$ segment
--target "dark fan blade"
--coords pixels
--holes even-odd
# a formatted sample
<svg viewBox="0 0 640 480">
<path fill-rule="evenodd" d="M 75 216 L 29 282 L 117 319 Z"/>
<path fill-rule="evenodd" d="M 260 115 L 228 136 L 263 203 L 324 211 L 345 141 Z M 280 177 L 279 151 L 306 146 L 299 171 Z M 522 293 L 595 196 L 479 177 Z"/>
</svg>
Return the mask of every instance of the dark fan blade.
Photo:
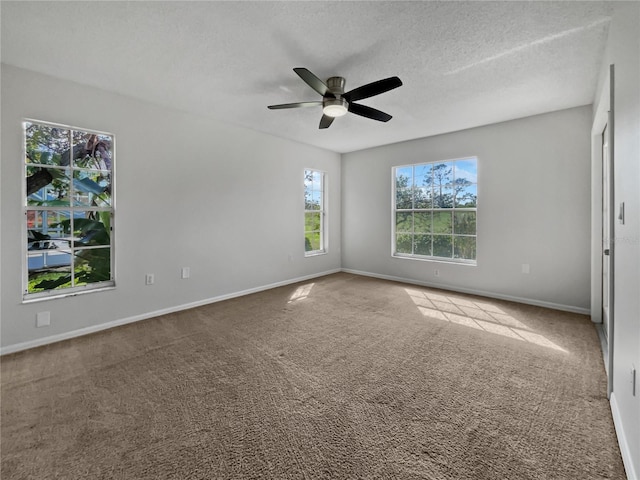
<svg viewBox="0 0 640 480">
<path fill-rule="evenodd" d="M 343 96 L 349 103 L 383 93 L 396 88 L 402 85 L 402 81 L 397 77 L 392 77 L 370 83 L 352 90 L 344 94 Z"/>
<path fill-rule="evenodd" d="M 328 116 L 323 114 L 319 126 L 320 129 L 325 129 L 329 127 L 332 123 L 333 122 L 335 117 Z"/>
<path fill-rule="evenodd" d="M 348 108 L 349 112 L 365 117 L 383 122 L 389 121 L 392 117 L 386 113 L 376 109 L 363 105 L 351 103 Z"/>
<path fill-rule="evenodd" d="M 306 68 L 299 67 L 293 69 L 308 85 L 321 95 L 326 96 L 335 97 L 329 90 L 325 83 L 316 76 Z"/>
<path fill-rule="evenodd" d="M 293 108 L 310 107 L 322 105 L 322 101 L 312 101 L 310 102 L 301 102 L 285 104 L 273 105 L 268 106 L 269 109 L 284 109 Z"/>
</svg>

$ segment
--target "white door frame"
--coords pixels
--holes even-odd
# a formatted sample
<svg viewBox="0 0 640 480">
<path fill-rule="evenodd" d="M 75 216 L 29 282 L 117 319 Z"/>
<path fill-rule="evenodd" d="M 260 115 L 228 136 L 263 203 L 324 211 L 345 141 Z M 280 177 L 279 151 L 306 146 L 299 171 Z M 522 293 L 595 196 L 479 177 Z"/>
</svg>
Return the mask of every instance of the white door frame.
<svg viewBox="0 0 640 480">
<path fill-rule="evenodd" d="M 614 283 L 615 275 L 614 268 L 615 244 L 613 236 L 614 228 L 614 178 L 613 174 L 614 164 L 614 65 L 610 65 L 609 71 L 597 98 L 591 133 L 591 176 L 592 180 L 591 191 L 591 316 L 593 323 L 600 324 L 598 330 L 601 341 L 608 381 L 607 393 L 609 397 L 613 389 L 613 366 L 614 312 Z M 609 275 L 610 279 L 609 300 L 610 310 L 609 327 L 606 337 L 602 330 L 602 264 L 603 260 L 602 231 L 603 216 L 602 211 L 603 178 L 602 171 L 602 148 L 603 144 L 602 133 L 606 125 L 608 126 L 610 171 L 610 193 L 609 197 L 610 223 L 610 262 Z"/>
</svg>

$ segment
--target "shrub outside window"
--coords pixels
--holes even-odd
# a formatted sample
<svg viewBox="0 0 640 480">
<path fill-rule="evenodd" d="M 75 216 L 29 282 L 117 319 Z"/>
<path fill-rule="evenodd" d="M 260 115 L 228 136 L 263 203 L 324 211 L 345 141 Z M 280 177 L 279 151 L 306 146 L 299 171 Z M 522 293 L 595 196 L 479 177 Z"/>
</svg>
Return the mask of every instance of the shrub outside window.
<svg viewBox="0 0 640 480">
<path fill-rule="evenodd" d="M 393 210 L 394 214 L 393 229 L 393 255 L 399 257 L 444 260 L 476 264 L 477 214 L 477 157 L 393 167 L 394 187 Z"/>
<path fill-rule="evenodd" d="M 113 174 L 114 168 L 114 136 L 106 133 L 78 129 L 61 125 L 37 121 L 24 121 L 25 182 L 24 241 L 24 299 L 65 295 L 114 285 L 114 251 L 113 244 L 114 206 Z"/>
</svg>

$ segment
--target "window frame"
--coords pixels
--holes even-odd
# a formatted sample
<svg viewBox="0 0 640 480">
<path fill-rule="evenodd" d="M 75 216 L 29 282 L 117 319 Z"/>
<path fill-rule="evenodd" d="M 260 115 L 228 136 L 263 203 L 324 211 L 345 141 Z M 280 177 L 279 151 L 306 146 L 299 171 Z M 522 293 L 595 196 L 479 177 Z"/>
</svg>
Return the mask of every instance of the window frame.
<svg viewBox="0 0 640 480">
<path fill-rule="evenodd" d="M 461 264 L 471 266 L 477 266 L 478 252 L 477 246 L 478 228 L 478 166 L 478 156 L 474 155 L 457 158 L 399 165 L 393 166 L 391 170 L 392 191 L 391 206 L 391 254 L 393 258 Z M 412 181 L 414 181 L 416 167 L 429 166 L 451 163 L 454 168 L 456 163 L 470 160 L 476 161 L 476 181 L 469 186 L 475 186 L 475 207 L 457 207 L 454 202 L 451 207 L 436 207 L 432 205 L 428 208 L 415 208 L 414 184 L 411 185 L 412 209 L 397 209 L 397 170 L 405 168 L 412 168 Z M 418 212 L 443 212 L 451 212 L 452 219 L 451 228 L 451 257 L 433 255 L 433 237 L 439 235 L 431 231 L 427 234 L 431 236 L 431 255 L 415 254 L 415 223 L 412 223 L 412 230 L 409 234 L 412 238 L 412 253 L 398 253 L 397 248 L 397 212 L 413 213 Z M 475 212 L 475 234 L 455 234 L 455 212 Z M 473 237 L 475 241 L 475 259 L 455 258 L 455 252 L 454 241 L 455 237 Z M 455 183 L 455 174 L 452 172 L 452 178 Z"/>
<path fill-rule="evenodd" d="M 321 170 L 312 168 L 305 168 L 303 172 L 304 204 L 304 217 L 303 232 L 305 240 L 305 245 L 304 256 L 309 257 L 327 254 L 327 197 L 326 193 L 327 183 L 327 173 Z M 307 209 L 307 191 L 306 180 L 309 172 L 312 176 L 315 172 L 320 175 L 321 188 L 320 191 L 320 209 Z M 315 232 L 315 230 L 307 230 L 307 214 L 320 212 L 320 223 L 318 232 L 319 234 L 319 248 L 314 250 L 306 250 L 306 244 L 307 234 L 310 232 Z M 313 192 L 318 190 L 311 190 Z"/>
<path fill-rule="evenodd" d="M 30 118 L 23 118 L 21 123 L 22 127 L 22 141 L 21 198 L 23 219 L 21 223 L 22 255 L 22 302 L 27 303 L 114 289 L 116 284 L 116 250 L 115 246 L 116 200 L 116 137 L 113 133 Z M 45 127 L 56 128 L 69 131 L 71 141 L 75 132 L 110 137 L 110 169 L 98 169 L 74 166 L 72 157 L 68 167 L 61 166 L 57 168 L 51 164 L 48 168 L 64 171 L 70 171 L 72 180 L 75 172 L 109 171 L 110 175 L 110 195 L 108 207 L 75 205 L 70 201 L 68 206 L 29 206 L 29 197 L 27 189 L 28 168 L 39 165 L 27 162 L 27 128 L 29 124 Z M 72 258 L 71 266 L 74 262 L 74 253 L 81 250 L 88 250 L 109 249 L 109 280 L 103 280 L 84 285 L 78 285 L 61 289 L 52 289 L 35 292 L 29 292 L 29 251 L 28 247 L 29 239 L 29 212 L 69 212 L 71 222 L 73 226 L 72 212 L 109 212 L 109 245 L 85 245 L 79 247 L 71 244 L 68 249 Z M 76 191 L 71 180 L 69 192 L 70 199 Z M 69 147 L 73 149 L 74 145 L 72 140 Z"/>
</svg>

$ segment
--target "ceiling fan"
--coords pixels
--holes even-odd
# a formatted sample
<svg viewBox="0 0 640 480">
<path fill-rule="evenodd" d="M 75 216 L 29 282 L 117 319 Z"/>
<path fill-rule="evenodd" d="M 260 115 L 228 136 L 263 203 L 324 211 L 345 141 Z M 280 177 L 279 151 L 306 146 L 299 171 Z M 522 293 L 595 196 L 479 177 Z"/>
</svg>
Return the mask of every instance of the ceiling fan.
<svg viewBox="0 0 640 480">
<path fill-rule="evenodd" d="M 269 109 L 282 109 L 308 107 L 323 105 L 323 115 L 320 121 L 319 128 L 324 129 L 328 128 L 336 117 L 343 116 L 348 112 L 382 122 L 388 122 L 393 116 L 379 110 L 353 102 L 383 93 L 401 86 L 402 82 L 398 77 L 394 76 L 364 85 L 344 93 L 345 77 L 330 77 L 326 83 L 321 80 L 306 68 L 294 68 L 293 70 L 312 88 L 324 98 L 320 101 L 301 102 L 268 106 Z"/>
</svg>

